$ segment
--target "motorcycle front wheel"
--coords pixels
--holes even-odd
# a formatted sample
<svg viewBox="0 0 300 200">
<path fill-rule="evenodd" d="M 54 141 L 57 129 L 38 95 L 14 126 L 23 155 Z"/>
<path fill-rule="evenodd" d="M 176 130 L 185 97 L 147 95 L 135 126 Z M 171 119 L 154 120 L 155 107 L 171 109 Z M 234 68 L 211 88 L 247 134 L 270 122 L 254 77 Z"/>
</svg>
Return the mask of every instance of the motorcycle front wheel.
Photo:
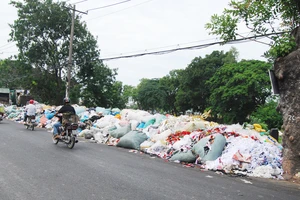
<svg viewBox="0 0 300 200">
<path fill-rule="evenodd" d="M 68 148 L 71 149 L 74 147 L 75 143 L 75 137 L 73 136 L 71 136 L 70 141 L 67 145 Z"/>
</svg>

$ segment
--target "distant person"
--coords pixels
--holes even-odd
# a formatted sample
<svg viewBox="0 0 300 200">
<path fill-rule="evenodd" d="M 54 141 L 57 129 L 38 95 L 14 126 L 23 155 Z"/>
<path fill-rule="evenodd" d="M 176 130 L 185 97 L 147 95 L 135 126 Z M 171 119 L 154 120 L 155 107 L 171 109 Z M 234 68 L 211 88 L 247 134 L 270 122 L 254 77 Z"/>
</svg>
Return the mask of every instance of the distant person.
<svg viewBox="0 0 300 200">
<path fill-rule="evenodd" d="M 35 116 L 36 114 L 36 106 L 34 104 L 34 100 L 30 100 L 28 105 L 25 107 L 24 119 L 25 125 L 27 122 L 28 115 L 29 117 L 31 116 Z"/>
</svg>

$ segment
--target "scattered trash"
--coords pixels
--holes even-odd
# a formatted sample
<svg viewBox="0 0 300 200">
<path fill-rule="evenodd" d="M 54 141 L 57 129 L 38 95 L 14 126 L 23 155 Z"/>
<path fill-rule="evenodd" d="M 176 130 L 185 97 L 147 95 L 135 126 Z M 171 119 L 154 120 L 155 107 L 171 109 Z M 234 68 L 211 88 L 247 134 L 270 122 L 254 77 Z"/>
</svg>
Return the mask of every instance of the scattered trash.
<svg viewBox="0 0 300 200">
<path fill-rule="evenodd" d="M 254 184 L 252 182 L 244 179 L 239 179 L 242 181 L 247 184 Z"/>
<path fill-rule="evenodd" d="M 113 110 L 97 107 L 92 111 L 83 106 L 73 105 L 80 120 L 78 131 L 78 137 L 86 138 L 95 143 L 100 143 L 115 147 L 130 148 L 129 152 L 143 154 L 148 154 L 152 158 L 158 157 L 167 162 L 171 161 L 177 163 L 181 163 L 183 167 L 194 168 L 198 168 L 202 171 L 212 170 L 219 174 L 228 174 L 232 176 L 247 176 L 282 179 L 282 147 L 276 140 L 267 134 L 261 134 L 263 130 L 259 124 L 243 126 L 239 124 L 226 125 L 213 122 L 205 121 L 203 117 L 183 115 L 176 117 L 171 115 L 151 114 L 145 111 L 140 110 L 126 109 L 121 110 L 114 108 Z M 59 107 L 53 107 L 37 103 L 38 113 L 36 118 L 39 126 L 51 131 L 53 124 L 58 120 L 54 115 Z M 6 118 L 17 122 L 22 123 L 24 115 L 24 109 L 16 106 L 9 106 L 5 108 Z M 240 179 L 246 183 L 252 184 L 250 181 Z M 295 176 L 300 178 L 300 172 Z M 86 120 L 90 120 L 88 124 Z"/>
</svg>

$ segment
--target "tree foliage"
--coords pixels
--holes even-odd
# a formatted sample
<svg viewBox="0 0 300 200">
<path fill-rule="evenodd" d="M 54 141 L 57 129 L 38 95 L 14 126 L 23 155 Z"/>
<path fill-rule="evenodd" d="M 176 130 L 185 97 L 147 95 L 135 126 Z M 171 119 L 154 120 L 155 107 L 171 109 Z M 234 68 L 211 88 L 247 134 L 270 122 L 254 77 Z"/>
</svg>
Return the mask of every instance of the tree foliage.
<svg viewBox="0 0 300 200">
<path fill-rule="evenodd" d="M 251 114 L 259 105 L 263 105 L 270 94 L 270 86 L 268 72 L 271 66 L 270 64 L 262 61 L 252 60 L 250 61 L 244 60 L 238 63 L 226 64 L 217 70 L 207 83 L 210 87 L 211 92 L 210 99 L 210 103 L 213 109 L 213 112 L 220 114 L 224 123 L 242 123 L 247 120 L 247 116 Z"/>
<path fill-rule="evenodd" d="M 282 129 L 281 128 L 281 127 L 283 123 L 282 115 L 276 110 L 276 108 L 278 104 L 278 102 L 272 99 L 264 104 L 265 105 L 260 105 L 251 115 L 251 117 L 258 119 L 262 122 L 266 124 L 268 124 L 267 125 L 269 129 L 274 128 Z"/>
<path fill-rule="evenodd" d="M 211 17 L 211 21 L 204 26 L 209 30 L 211 34 L 218 35 L 223 39 L 225 43 L 231 40 L 235 40 L 238 36 L 239 26 L 240 23 L 244 23 L 251 31 L 254 35 L 263 35 L 267 33 L 275 33 L 269 38 L 273 41 L 270 45 L 272 50 L 265 54 L 266 56 L 274 58 L 284 56 L 294 50 L 296 46 L 294 38 L 288 34 L 274 34 L 278 32 L 289 32 L 300 25 L 300 1 L 296 0 L 264 0 L 260 1 L 254 0 L 231 0 L 229 4 L 230 8 L 224 10 L 221 16 L 216 14 Z"/>
<path fill-rule="evenodd" d="M 118 81 L 115 81 L 113 85 L 109 92 L 109 101 L 111 106 L 109 107 L 115 107 L 120 109 L 124 109 L 126 106 L 126 98 L 123 98 L 123 87 L 122 82 Z"/>
<path fill-rule="evenodd" d="M 212 77 L 218 69 L 226 63 L 235 63 L 238 55 L 237 49 L 233 48 L 225 54 L 223 51 L 215 51 L 210 54 L 205 56 L 204 58 L 200 57 L 195 57 L 192 61 L 187 67 L 181 74 L 180 79 L 180 85 L 177 97 L 176 98 L 176 103 L 181 111 L 184 111 L 188 109 L 193 109 L 193 111 L 198 111 L 203 112 L 209 105 L 208 99 L 212 90 L 205 83 Z"/>
<path fill-rule="evenodd" d="M 18 19 L 11 25 L 11 40 L 16 42 L 19 51 L 18 60 L 24 65 L 29 67 L 28 69 L 33 76 L 28 79 L 25 86 L 33 92 L 35 96 L 40 96 L 42 101 L 51 101 L 48 103 L 60 104 L 63 97 L 66 86 L 65 82 L 67 75 L 69 49 L 72 15 L 72 11 L 65 2 L 54 2 L 51 0 L 26 0 L 24 3 L 11 0 L 11 4 L 17 8 L 18 12 Z M 76 99 L 79 95 L 75 93 L 80 91 L 86 103 L 92 104 L 88 100 L 102 99 L 95 102 L 98 103 L 103 103 L 105 107 L 108 103 L 103 96 L 96 96 L 104 94 L 112 87 L 116 71 L 111 70 L 106 66 L 99 59 L 100 52 L 97 46 L 97 41 L 87 29 L 86 24 L 80 21 L 80 17 L 76 14 L 75 18 L 72 61 L 71 82 L 71 95 Z"/>
<path fill-rule="evenodd" d="M 137 88 L 133 86 L 129 85 L 124 85 L 123 88 L 122 98 L 125 103 L 126 107 L 129 108 L 137 108 L 137 102 L 136 104 L 137 98 Z"/>
<path fill-rule="evenodd" d="M 159 84 L 161 89 L 164 91 L 165 95 L 163 100 L 163 104 L 162 106 L 163 110 L 169 113 L 176 115 L 178 114 L 178 111 L 176 107 L 176 98 L 179 87 L 180 86 L 179 77 L 183 70 L 173 70 L 169 72 L 169 74 L 159 79 Z"/>
<path fill-rule="evenodd" d="M 163 104 L 163 100 L 165 99 L 165 91 L 161 88 L 159 83 L 159 79 L 142 79 L 140 83 L 137 87 L 137 98 L 138 104 L 140 109 L 153 111 L 157 111 L 161 109 Z"/>
<path fill-rule="evenodd" d="M 23 67 L 18 61 L 9 59 L 3 59 L 5 60 L 0 60 L 0 69 L 1 73 L 0 78 L 0 87 L 2 87 L 14 89 L 20 88 L 20 87 L 22 84 L 22 80 L 28 75 Z"/>
</svg>

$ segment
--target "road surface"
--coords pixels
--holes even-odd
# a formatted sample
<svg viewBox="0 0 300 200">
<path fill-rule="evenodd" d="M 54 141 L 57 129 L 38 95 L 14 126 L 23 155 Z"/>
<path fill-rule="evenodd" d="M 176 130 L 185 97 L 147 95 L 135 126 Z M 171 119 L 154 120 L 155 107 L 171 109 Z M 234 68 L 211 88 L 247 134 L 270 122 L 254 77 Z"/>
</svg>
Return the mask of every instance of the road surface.
<svg viewBox="0 0 300 200">
<path fill-rule="evenodd" d="M 130 152 L 128 149 L 81 141 L 71 150 L 61 143 L 54 145 L 51 139 L 51 134 L 44 129 L 37 128 L 33 131 L 25 129 L 24 125 L 9 120 L 0 121 L 0 200 L 122 200 L 211 200 L 253 200 L 257 199 L 268 200 L 300 200 L 300 186 L 283 181 L 242 177 L 232 177 L 194 168 L 187 168 L 177 163 L 166 162 L 162 159 L 144 154 Z"/>
</svg>

